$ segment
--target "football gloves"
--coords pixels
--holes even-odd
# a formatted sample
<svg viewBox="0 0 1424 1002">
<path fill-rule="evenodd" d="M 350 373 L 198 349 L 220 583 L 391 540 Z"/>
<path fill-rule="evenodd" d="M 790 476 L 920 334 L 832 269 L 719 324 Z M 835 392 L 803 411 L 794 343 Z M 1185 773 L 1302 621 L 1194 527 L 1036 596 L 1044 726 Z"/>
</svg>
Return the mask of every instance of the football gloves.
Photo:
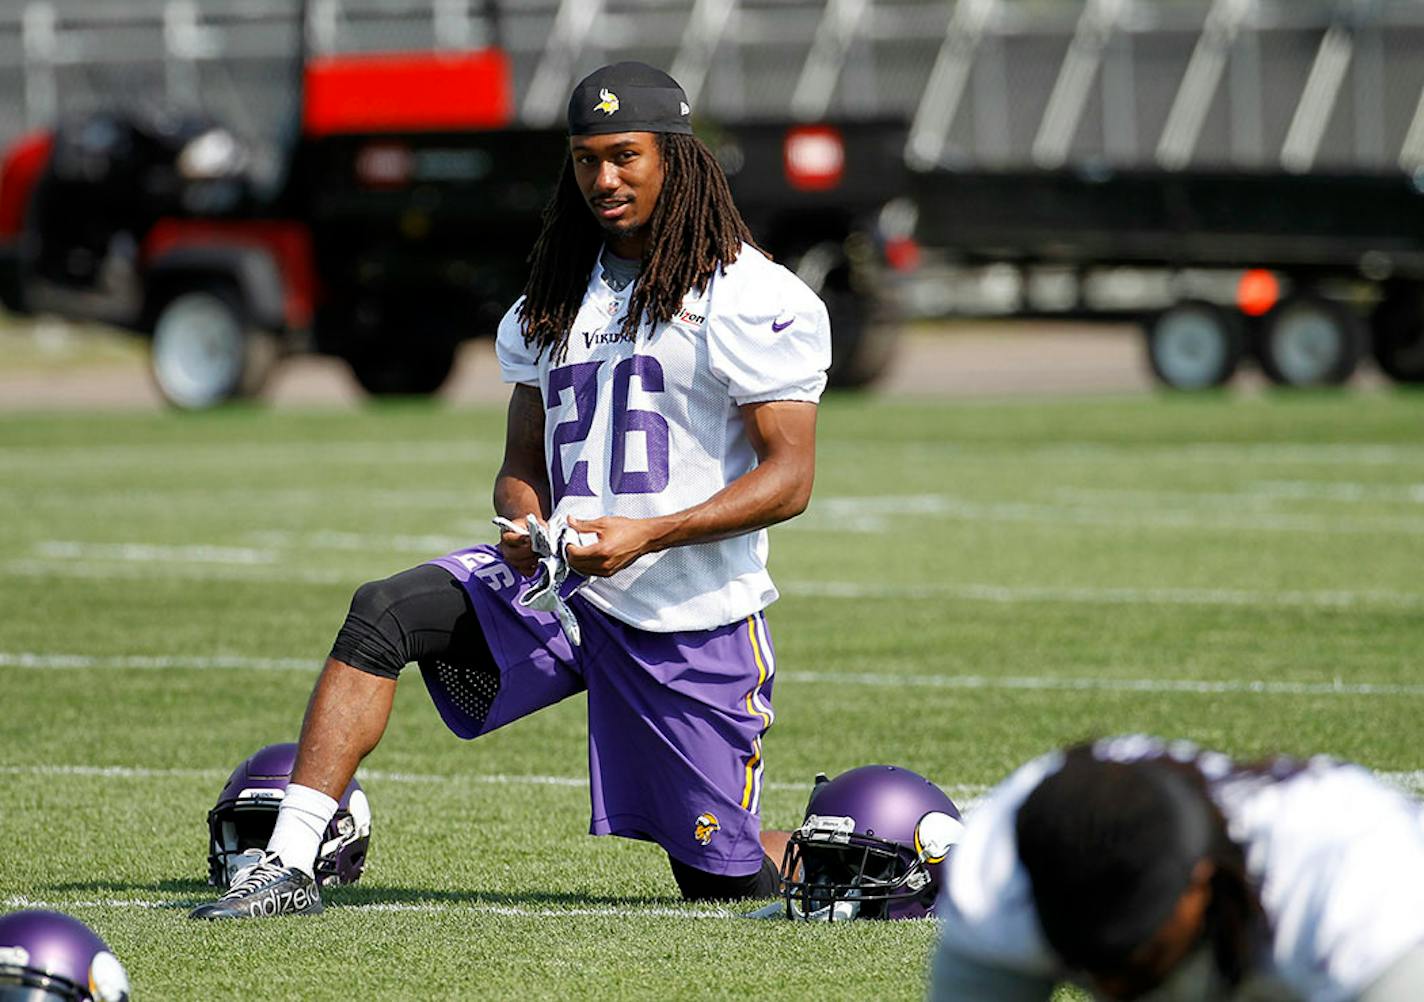
<svg viewBox="0 0 1424 1002">
<path fill-rule="evenodd" d="M 553 613 L 571 645 L 579 646 L 581 642 L 580 626 L 566 600 L 582 586 L 583 580 L 565 595 L 562 588 L 570 572 L 565 551 L 569 545 L 586 545 L 594 540 L 569 527 L 564 515 L 556 515 L 546 524 L 542 524 L 534 514 L 528 514 L 524 526 L 498 515 L 492 522 L 503 530 L 530 537 L 531 546 L 538 559 L 538 567 L 532 582 L 516 600 L 520 606 Z"/>
</svg>

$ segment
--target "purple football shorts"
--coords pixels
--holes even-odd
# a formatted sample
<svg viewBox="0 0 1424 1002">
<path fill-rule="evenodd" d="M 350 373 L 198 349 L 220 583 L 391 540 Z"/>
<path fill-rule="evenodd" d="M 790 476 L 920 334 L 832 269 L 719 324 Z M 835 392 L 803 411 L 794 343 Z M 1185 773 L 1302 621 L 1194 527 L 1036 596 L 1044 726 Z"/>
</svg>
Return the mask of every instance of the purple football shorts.
<svg viewBox="0 0 1424 1002">
<path fill-rule="evenodd" d="M 588 696 L 591 832 L 654 841 L 681 863 L 715 874 L 746 876 L 762 866 L 759 813 L 763 766 L 762 737 L 773 720 L 774 652 L 762 613 L 713 630 L 681 633 L 649 633 L 612 618 L 574 593 L 569 601 L 582 629 L 582 645 L 571 646 L 551 613 L 521 608 L 514 600 L 528 583 L 505 561 L 495 545 L 481 545 L 430 561 L 454 574 L 470 597 L 491 652 L 498 678 L 486 667 L 422 663 L 422 673 L 441 718 L 458 737 L 473 738 L 586 689 Z"/>
</svg>

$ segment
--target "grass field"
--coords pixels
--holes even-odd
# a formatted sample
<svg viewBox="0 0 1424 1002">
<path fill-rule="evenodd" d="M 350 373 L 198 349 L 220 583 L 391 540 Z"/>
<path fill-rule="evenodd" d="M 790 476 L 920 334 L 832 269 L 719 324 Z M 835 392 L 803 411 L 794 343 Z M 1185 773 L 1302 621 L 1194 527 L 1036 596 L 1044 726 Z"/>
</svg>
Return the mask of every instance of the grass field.
<svg viewBox="0 0 1424 1002">
<path fill-rule="evenodd" d="M 920 998 L 931 923 L 818 927 L 740 921 L 731 910 L 681 904 L 659 849 L 587 835 L 584 706 L 575 699 L 470 745 L 444 731 L 417 680 L 406 678 L 386 738 L 360 774 L 376 812 L 370 869 L 359 885 L 330 892 L 324 917 L 212 926 L 187 922 L 185 910 L 207 897 L 204 818 L 231 767 L 262 744 L 295 738 L 306 696 L 355 585 L 491 535 L 488 494 L 502 439 L 502 412 L 399 405 L 356 412 L 295 413 L 237 409 L 209 415 L 0 416 L 0 910 L 44 903 L 88 920 L 128 964 L 139 1000 L 405 998 Z M 1143 730 L 1196 739 L 1235 753 L 1326 752 L 1361 761 L 1420 791 L 1424 626 L 1424 396 L 1382 393 L 932 404 L 830 398 L 823 409 L 816 499 L 804 517 L 773 532 L 773 572 L 785 594 L 769 615 L 778 646 L 777 724 L 768 737 L 764 822 L 784 828 L 798 822 L 812 775 L 881 761 L 925 772 L 967 806 L 1016 764 L 1057 744 L 1098 733 Z"/>
</svg>

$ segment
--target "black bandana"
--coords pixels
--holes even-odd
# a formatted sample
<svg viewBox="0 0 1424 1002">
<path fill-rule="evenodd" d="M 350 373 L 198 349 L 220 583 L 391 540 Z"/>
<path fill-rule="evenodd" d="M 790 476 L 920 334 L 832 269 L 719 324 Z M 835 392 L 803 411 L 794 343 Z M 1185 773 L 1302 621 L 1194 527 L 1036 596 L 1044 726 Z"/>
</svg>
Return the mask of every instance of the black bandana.
<svg viewBox="0 0 1424 1002">
<path fill-rule="evenodd" d="M 685 93 L 672 77 L 660 70 L 641 62 L 621 62 L 600 68 L 582 80 L 574 89 L 568 107 L 569 135 L 595 135 L 628 132 L 643 132 L 692 134 L 689 105 Z"/>
<path fill-rule="evenodd" d="M 1116 965 L 1154 934 L 1171 914 L 1182 894 L 1190 887 L 1196 864 L 1211 853 L 1216 827 L 1204 796 L 1168 761 L 1153 759 L 1121 761 L 1098 758 L 1094 747 L 1082 746 L 1069 750 L 1060 769 L 1043 780 L 1020 807 L 1015 826 L 1019 856 L 1029 874 L 1040 923 L 1050 944 L 1070 967 L 1089 970 Z"/>
</svg>

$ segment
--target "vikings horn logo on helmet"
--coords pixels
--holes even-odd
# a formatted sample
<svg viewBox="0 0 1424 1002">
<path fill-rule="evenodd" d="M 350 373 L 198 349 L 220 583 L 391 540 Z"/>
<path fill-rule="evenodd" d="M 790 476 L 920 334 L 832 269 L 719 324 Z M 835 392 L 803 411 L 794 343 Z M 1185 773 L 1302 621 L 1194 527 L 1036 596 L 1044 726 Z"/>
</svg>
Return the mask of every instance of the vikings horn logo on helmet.
<svg viewBox="0 0 1424 1002">
<path fill-rule="evenodd" d="M 701 846 L 708 846 L 714 834 L 719 831 L 721 826 L 715 815 L 709 812 L 704 812 L 697 817 L 694 828 L 694 837 Z"/>
<path fill-rule="evenodd" d="M 594 110 L 600 110 L 610 116 L 619 110 L 619 100 L 616 94 L 605 88 L 601 88 L 599 94 L 601 101 L 594 106 Z"/>
</svg>

